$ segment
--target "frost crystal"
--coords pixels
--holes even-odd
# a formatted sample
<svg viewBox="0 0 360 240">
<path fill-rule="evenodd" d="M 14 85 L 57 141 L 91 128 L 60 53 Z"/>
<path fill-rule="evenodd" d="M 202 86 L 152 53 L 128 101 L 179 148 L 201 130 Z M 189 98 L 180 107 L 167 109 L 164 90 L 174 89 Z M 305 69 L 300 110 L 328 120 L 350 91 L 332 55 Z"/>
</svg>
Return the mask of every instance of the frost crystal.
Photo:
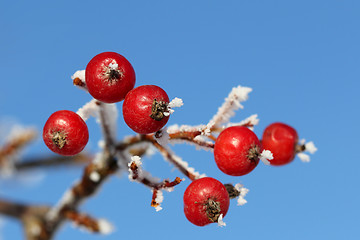
<svg viewBox="0 0 360 240">
<path fill-rule="evenodd" d="M 246 188 L 241 184 L 239 183 L 234 186 L 236 190 L 237 190 L 241 193 L 240 194 L 237 201 L 237 205 L 240 206 L 241 206 L 247 203 L 247 201 L 244 197 L 246 196 L 249 191 L 250 190 Z"/>
<path fill-rule="evenodd" d="M 73 79 L 77 78 L 80 79 L 84 84 L 85 82 L 85 70 L 79 70 L 75 72 L 71 77 L 71 79 L 75 80 Z"/>
<path fill-rule="evenodd" d="M 130 167 L 133 162 L 139 167 L 142 165 L 141 158 L 138 156 L 132 156 L 131 159 L 131 161 L 128 166 Z"/>
<path fill-rule="evenodd" d="M 113 70 L 118 70 L 118 64 L 116 63 L 110 63 L 109 66 L 110 69 Z"/>
<path fill-rule="evenodd" d="M 248 125 L 253 126 L 258 125 L 259 121 L 258 116 L 257 114 L 254 114 L 252 115 L 238 123 L 230 123 L 226 125 L 226 129 L 227 127 L 236 126 L 241 126 Z M 253 127 L 248 127 L 252 130 L 253 130 Z"/>
<path fill-rule="evenodd" d="M 218 110 L 217 114 L 214 116 L 210 122 L 214 122 L 217 126 L 224 123 L 229 122 L 230 118 L 235 114 L 234 111 L 238 109 L 244 107 L 240 104 L 248 99 L 248 95 L 252 90 L 251 88 L 247 87 L 243 87 L 239 85 L 238 87 L 234 87 L 228 96 L 223 104 Z"/>
<path fill-rule="evenodd" d="M 265 164 L 267 165 L 271 165 L 270 164 L 269 160 L 272 160 L 273 158 L 273 153 L 272 155 L 271 151 L 267 150 L 263 150 L 260 156 L 260 160 Z"/>
<path fill-rule="evenodd" d="M 312 141 L 311 141 L 305 144 L 305 151 L 310 152 L 308 153 L 314 154 L 317 150 L 317 149 Z"/>
<path fill-rule="evenodd" d="M 298 153 L 297 154 L 297 155 L 300 159 L 302 162 L 310 162 L 310 156 L 309 155 L 302 152 Z"/>
<path fill-rule="evenodd" d="M 132 169 L 131 168 L 132 165 L 135 164 L 137 168 L 136 170 L 137 172 L 138 178 L 142 178 L 142 173 L 141 164 L 142 166 L 141 158 L 138 156 L 132 156 L 131 158 L 131 162 L 128 163 L 129 177 L 128 175 L 129 179 L 129 180 L 134 181 L 134 173 Z"/>
<path fill-rule="evenodd" d="M 169 133 L 168 133 L 166 128 L 159 130 L 154 136 L 155 140 L 161 145 L 164 146 L 168 144 L 169 142 L 170 136 L 169 138 Z"/>
<path fill-rule="evenodd" d="M 92 172 L 91 172 L 89 176 L 90 180 L 94 182 L 98 182 L 99 181 L 101 177 L 99 173 L 94 171 Z"/>
<path fill-rule="evenodd" d="M 175 98 L 169 103 L 167 107 L 168 107 L 168 111 L 163 113 L 165 114 L 163 115 L 168 116 L 174 112 L 175 111 L 171 108 L 177 107 L 181 107 L 183 104 L 183 100 L 179 98 L 175 97 L 177 98 Z"/>
<path fill-rule="evenodd" d="M 114 227 L 111 223 L 104 219 L 99 219 L 98 222 L 99 232 L 102 234 L 109 234 L 113 232 L 114 231 Z"/>
<path fill-rule="evenodd" d="M 155 202 L 157 203 L 157 207 L 156 205 L 155 209 L 157 212 L 163 209 L 162 208 L 161 206 L 160 206 L 164 199 L 162 191 L 158 190 L 154 190 L 152 191 L 157 191 L 156 194 L 157 194 L 155 200 Z"/>
<path fill-rule="evenodd" d="M 98 111 L 99 109 L 97 103 L 96 105 L 97 100 L 94 99 L 87 103 L 76 112 L 84 121 L 88 120 L 90 116 L 92 116 L 98 118 Z"/>
<path fill-rule="evenodd" d="M 183 106 L 183 100 L 180 98 L 175 97 L 168 105 L 169 108 L 179 107 Z"/>
<path fill-rule="evenodd" d="M 170 155 L 174 161 L 175 162 L 179 165 L 186 169 L 188 172 L 195 176 L 196 179 L 202 178 L 207 176 L 205 174 L 201 174 L 198 172 L 196 172 L 194 168 L 190 167 L 186 161 L 182 160 L 182 158 L 176 155 L 166 146 L 164 146 L 164 147 Z M 161 153 L 164 158 L 168 160 L 169 158 L 169 157 L 166 153 L 162 152 Z"/>
<path fill-rule="evenodd" d="M 220 214 L 219 218 L 218 216 L 218 222 L 217 220 L 218 226 L 223 227 L 227 226 L 226 225 L 226 224 L 223 220 L 223 214 Z"/>
<path fill-rule="evenodd" d="M 118 110 L 116 104 L 114 103 L 110 104 L 102 104 L 102 106 L 104 110 L 104 115 L 105 115 L 103 120 L 104 120 L 108 121 L 103 124 L 106 125 L 107 125 L 109 130 L 110 135 L 111 133 L 111 138 L 115 141 L 116 141 L 117 123 L 118 114 Z"/>
<path fill-rule="evenodd" d="M 305 146 L 305 150 L 304 151 L 311 153 L 309 154 L 314 154 L 317 150 L 317 149 L 312 141 L 306 143 L 305 139 L 301 139 L 299 143 Z M 301 152 L 297 153 L 297 155 L 303 163 L 304 162 L 310 162 L 310 157 L 309 155 L 304 153 L 305 152 Z"/>
</svg>

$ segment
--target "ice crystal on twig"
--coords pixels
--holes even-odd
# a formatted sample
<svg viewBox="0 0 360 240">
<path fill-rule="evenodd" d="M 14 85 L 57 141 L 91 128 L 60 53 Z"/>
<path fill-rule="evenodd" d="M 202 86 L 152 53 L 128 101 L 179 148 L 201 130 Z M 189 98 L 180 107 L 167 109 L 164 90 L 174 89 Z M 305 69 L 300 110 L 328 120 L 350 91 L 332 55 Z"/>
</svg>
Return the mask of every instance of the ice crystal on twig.
<svg viewBox="0 0 360 240">
<path fill-rule="evenodd" d="M 113 104 L 107 104 L 101 103 L 100 106 L 100 121 L 105 138 L 109 137 L 112 142 L 115 142 L 116 140 L 117 125 L 118 111 L 116 104 L 112 103 Z"/>
<path fill-rule="evenodd" d="M 314 154 L 317 150 L 317 149 L 312 141 L 305 143 L 305 151 L 311 153 L 309 154 Z"/>
<path fill-rule="evenodd" d="M 273 158 L 273 153 L 272 155 L 271 151 L 267 150 L 263 150 L 261 154 L 260 155 L 260 159 L 264 164 L 269 165 L 270 165 L 270 160 L 274 159 Z"/>
<path fill-rule="evenodd" d="M 241 105 L 241 101 L 242 103 L 248 99 L 248 95 L 252 90 L 251 88 L 247 87 L 243 87 L 239 85 L 238 87 L 234 87 L 228 96 L 223 104 L 218 110 L 218 111 L 210 121 L 211 122 L 218 126 L 225 123 L 229 122 L 230 118 L 234 115 L 236 110 L 240 108 L 242 109 L 244 105 Z"/>
<path fill-rule="evenodd" d="M 236 126 L 244 126 L 249 127 L 252 131 L 254 126 L 258 125 L 259 121 L 258 116 L 257 114 L 254 114 L 252 115 L 238 123 L 229 123 L 226 125 L 226 129 L 227 127 Z"/>
<path fill-rule="evenodd" d="M 84 84 L 85 82 L 85 70 L 79 70 L 75 72 L 71 77 L 71 79 L 75 80 L 73 79 L 77 78 L 83 82 Z"/>
<path fill-rule="evenodd" d="M 169 142 L 170 137 L 168 131 L 167 133 L 167 128 L 164 128 L 160 130 L 154 135 L 155 140 L 161 145 L 164 146 L 168 144 Z"/>
<path fill-rule="evenodd" d="M 133 156 L 131 157 L 131 161 L 132 162 L 128 163 L 129 171 L 129 178 L 132 182 L 133 181 L 139 178 L 142 178 L 142 171 L 141 164 L 142 166 L 141 158 L 138 156 Z"/>
<path fill-rule="evenodd" d="M 101 176 L 98 172 L 94 171 L 92 172 L 91 172 L 89 176 L 90 180 L 94 182 L 98 182 L 101 178 Z"/>
<path fill-rule="evenodd" d="M 178 97 L 174 98 L 168 105 L 167 108 L 167 112 L 164 112 L 164 115 L 167 116 L 168 116 L 174 112 L 173 108 L 177 107 L 181 107 L 183 104 L 183 100 L 180 98 L 176 98 Z"/>
<path fill-rule="evenodd" d="M 99 111 L 98 101 L 94 99 L 93 98 L 90 102 L 86 103 L 83 107 L 79 108 L 77 112 L 76 113 L 85 121 L 87 120 L 92 116 L 98 119 L 99 115 L 98 111 Z"/>
<path fill-rule="evenodd" d="M 303 139 L 299 141 L 299 145 L 303 147 L 303 149 L 298 152 L 297 155 L 303 163 L 304 162 L 310 162 L 310 160 L 311 160 L 309 155 L 303 152 L 310 152 L 308 153 L 313 154 L 318 150 L 312 141 L 308 142 L 305 141 L 305 139 Z"/>
<path fill-rule="evenodd" d="M 297 153 L 297 155 L 300 159 L 302 162 L 310 162 L 310 156 L 309 155 L 302 152 L 298 152 L 300 153 Z"/>
<path fill-rule="evenodd" d="M 154 198 L 151 205 L 155 208 L 155 209 L 157 212 L 161 210 L 162 210 L 161 203 L 162 203 L 164 199 L 162 191 L 155 189 L 153 189 L 152 191 L 153 193 L 153 197 L 155 194 L 155 200 Z"/>
<path fill-rule="evenodd" d="M 226 224 L 223 220 L 223 214 L 219 214 L 221 215 L 219 216 L 217 221 L 218 225 L 218 226 L 223 227 L 227 226 L 226 225 Z"/>
<path fill-rule="evenodd" d="M 249 191 L 249 189 L 245 188 L 242 184 L 238 183 L 239 184 L 235 184 L 235 186 L 234 186 L 236 190 L 240 192 L 240 194 L 237 201 L 237 205 L 240 206 L 241 206 L 247 203 L 247 199 L 246 201 L 245 198 L 244 198 Z"/>
<path fill-rule="evenodd" d="M 172 163 L 182 172 L 191 179 L 194 180 L 200 178 L 206 177 L 206 175 L 205 174 L 201 174 L 198 172 L 196 172 L 194 168 L 188 166 L 190 165 L 186 162 L 187 161 L 182 160 L 182 158 L 178 156 L 166 146 L 161 146 L 163 147 L 159 149 L 160 153 L 163 155 L 164 159 L 165 159 Z"/>
<path fill-rule="evenodd" d="M 71 77 L 73 81 L 73 84 L 78 87 L 87 92 L 88 91 L 85 80 L 85 70 L 79 70 L 75 72 Z"/>
<path fill-rule="evenodd" d="M 105 235 L 109 234 L 113 232 L 115 228 L 114 227 L 110 222 L 105 219 L 99 219 L 98 222 L 99 231 L 101 234 L 105 234 Z"/>
</svg>

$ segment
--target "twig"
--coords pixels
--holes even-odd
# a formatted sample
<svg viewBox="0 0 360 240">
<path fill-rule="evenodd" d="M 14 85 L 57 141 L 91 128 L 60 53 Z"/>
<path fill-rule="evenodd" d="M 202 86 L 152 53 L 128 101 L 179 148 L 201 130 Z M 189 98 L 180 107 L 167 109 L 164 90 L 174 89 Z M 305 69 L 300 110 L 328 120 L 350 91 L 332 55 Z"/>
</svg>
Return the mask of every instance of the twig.
<svg viewBox="0 0 360 240">
<path fill-rule="evenodd" d="M 87 163 L 90 163 L 91 161 L 94 157 L 89 154 L 81 153 L 80 154 L 73 156 L 53 156 L 30 158 L 26 159 L 23 161 L 15 163 L 15 169 L 19 171 L 24 170 L 28 170 L 36 168 L 45 168 L 49 167 L 66 166 L 79 165 L 83 165 Z"/>
</svg>

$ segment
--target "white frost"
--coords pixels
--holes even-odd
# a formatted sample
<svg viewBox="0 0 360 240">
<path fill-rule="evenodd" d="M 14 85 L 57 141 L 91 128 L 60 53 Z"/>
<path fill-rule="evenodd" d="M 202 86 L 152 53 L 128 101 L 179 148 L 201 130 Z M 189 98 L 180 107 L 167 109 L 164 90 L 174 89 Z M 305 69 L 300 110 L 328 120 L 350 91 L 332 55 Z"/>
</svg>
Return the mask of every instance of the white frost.
<svg viewBox="0 0 360 240">
<path fill-rule="evenodd" d="M 114 230 L 115 229 L 113 225 L 105 219 L 99 219 L 98 222 L 99 232 L 102 234 L 109 234 L 113 232 Z"/>
<path fill-rule="evenodd" d="M 141 158 L 138 156 L 132 156 L 131 158 L 131 162 L 128 163 L 128 168 L 129 174 L 128 176 L 130 181 L 134 181 L 133 177 L 133 175 L 134 177 L 133 172 L 130 167 L 131 167 L 132 164 L 135 164 L 137 167 L 137 172 L 138 178 L 142 178 L 143 177 L 142 175 L 142 171 L 141 164 L 142 166 Z"/>
<path fill-rule="evenodd" d="M 226 224 L 223 220 L 223 214 L 220 214 L 219 218 L 218 216 L 218 222 L 217 220 L 218 226 L 223 227 L 227 226 L 226 225 Z"/>
<path fill-rule="evenodd" d="M 230 123 L 226 125 L 226 128 L 233 126 L 241 126 L 246 125 L 246 124 L 255 126 L 258 125 L 259 121 L 258 116 L 257 114 L 254 114 L 252 115 L 238 123 Z M 248 127 L 252 130 L 253 130 L 253 127 Z"/>
<path fill-rule="evenodd" d="M 104 113 L 104 120 L 107 121 L 103 124 L 106 125 L 107 125 L 109 130 L 110 136 L 115 143 L 116 141 L 117 125 L 118 111 L 117 107 L 115 103 L 110 103 L 112 104 L 102 104 L 102 106 L 104 110 L 103 115 Z"/>
<path fill-rule="evenodd" d="M 270 162 L 269 161 L 273 159 L 273 153 L 272 155 L 271 151 L 267 150 L 263 150 L 260 156 L 260 159 L 264 164 L 269 165 L 270 165 Z"/>
<path fill-rule="evenodd" d="M 305 151 L 310 152 L 308 153 L 314 154 L 317 150 L 317 149 L 312 141 L 311 141 L 305 144 Z"/>
<path fill-rule="evenodd" d="M 302 162 L 310 162 L 310 156 L 309 155 L 302 152 L 298 153 L 297 154 L 297 155 L 300 159 Z"/>
<path fill-rule="evenodd" d="M 110 63 L 109 66 L 110 69 L 113 70 L 118 70 L 118 64 L 116 63 Z"/>
<path fill-rule="evenodd" d="M 236 113 L 234 111 L 240 108 L 242 109 L 244 105 L 241 105 L 241 101 L 242 103 L 248 99 L 248 95 L 252 90 L 251 88 L 247 87 L 243 87 L 239 85 L 238 87 L 234 87 L 228 96 L 225 100 L 223 104 L 218 110 L 218 111 L 213 117 L 210 121 L 210 122 L 214 122 L 216 125 L 220 125 L 229 122 L 230 118 Z"/>
<path fill-rule="evenodd" d="M 241 193 L 240 194 L 237 201 L 237 205 L 240 206 L 241 206 L 247 203 L 247 201 L 244 197 L 246 196 L 249 191 L 250 190 L 246 188 L 241 184 L 239 183 L 234 186 L 236 190 L 237 190 Z"/>
<path fill-rule="evenodd" d="M 175 97 L 168 105 L 168 107 L 172 108 L 176 107 L 180 107 L 183 106 L 183 100 L 180 98 Z"/>
<path fill-rule="evenodd" d="M 162 128 L 164 129 L 159 130 L 157 134 L 154 135 L 155 140 L 161 145 L 164 146 L 168 144 L 169 142 L 170 137 L 168 131 L 167 133 L 167 128 Z"/>
<path fill-rule="evenodd" d="M 133 156 L 131 157 L 131 161 L 128 166 L 130 167 L 133 162 L 139 167 L 142 165 L 141 158 L 141 157 L 134 155 L 136 156 Z"/>
<path fill-rule="evenodd" d="M 76 71 L 71 77 L 73 81 L 75 78 L 76 78 L 80 79 L 84 84 L 85 82 L 85 70 L 80 70 Z"/>
<path fill-rule="evenodd" d="M 164 112 L 164 115 L 167 116 L 168 116 L 174 112 L 175 111 L 171 108 L 177 107 L 181 107 L 183 104 L 183 100 L 180 98 L 175 97 L 172 101 L 171 100 L 167 107 L 167 112 Z"/>
<path fill-rule="evenodd" d="M 84 121 L 88 120 L 90 116 L 92 116 L 96 118 L 98 118 L 98 114 L 99 106 L 95 103 L 98 101 L 94 99 L 84 105 L 83 107 L 79 108 L 77 112 L 76 112 Z"/>
<path fill-rule="evenodd" d="M 160 206 L 164 199 L 162 191 L 158 190 L 154 190 L 157 191 L 157 195 L 155 199 L 155 202 L 159 205 L 155 207 L 155 209 L 157 212 L 163 209 L 162 208 L 161 206 Z"/>
<path fill-rule="evenodd" d="M 305 139 L 301 139 L 299 142 L 300 144 L 305 146 L 305 150 L 303 151 L 308 152 L 311 154 L 313 154 L 318 150 L 312 141 L 308 142 L 305 141 Z M 304 153 L 304 152 L 301 152 L 297 153 L 297 155 L 303 163 L 304 162 L 310 162 L 310 157 L 309 155 Z"/>
<path fill-rule="evenodd" d="M 94 182 L 98 182 L 99 181 L 101 177 L 99 173 L 95 171 L 91 172 L 89 176 L 90 180 Z"/>
<path fill-rule="evenodd" d="M 164 147 L 169 154 L 170 154 L 172 158 L 176 163 L 184 168 L 190 173 L 195 176 L 195 180 L 196 179 L 202 178 L 207 176 L 205 174 L 201 174 L 198 172 L 196 172 L 194 168 L 190 167 L 189 166 L 188 162 L 185 161 L 180 157 L 176 155 L 175 154 L 173 151 L 166 146 L 164 146 Z M 161 153 L 165 159 L 169 161 L 169 157 L 166 153 L 161 151 Z"/>
</svg>

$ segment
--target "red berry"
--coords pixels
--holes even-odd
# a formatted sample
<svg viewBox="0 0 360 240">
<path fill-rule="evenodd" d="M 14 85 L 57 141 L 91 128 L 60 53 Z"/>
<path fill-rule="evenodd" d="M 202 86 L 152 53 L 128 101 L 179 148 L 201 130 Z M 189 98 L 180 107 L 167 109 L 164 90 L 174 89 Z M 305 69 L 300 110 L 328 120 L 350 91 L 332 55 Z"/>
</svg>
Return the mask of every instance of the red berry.
<svg viewBox="0 0 360 240">
<path fill-rule="evenodd" d="M 108 103 L 113 103 L 118 102 L 123 100 L 128 92 L 134 87 L 135 83 L 135 73 L 133 68 L 129 61 L 126 58 L 119 54 L 114 52 L 104 52 L 97 55 L 91 59 L 86 68 L 85 77 L 86 84 L 89 92 L 94 98 L 103 102 Z"/>
<path fill-rule="evenodd" d="M 217 222 L 220 215 L 223 214 L 225 216 L 228 210 L 230 201 L 229 199 L 229 195 L 225 187 L 222 183 L 215 179 L 210 177 L 204 177 L 194 181 L 189 185 L 185 191 L 183 199 L 184 203 L 184 212 L 187 219 L 192 223 L 198 226 L 204 226 L 210 223 Z"/>
<path fill-rule="evenodd" d="M 260 142 L 255 133 L 246 127 L 240 126 L 234 126 L 224 129 L 219 135 L 215 143 L 214 150 L 214 155 L 216 163 L 220 170 L 229 175 L 236 176 L 241 176 L 247 174 L 253 170 L 257 165 L 259 161 L 259 156 L 261 152 L 261 146 Z"/>
<path fill-rule="evenodd" d="M 123 104 L 123 116 L 126 123 L 132 130 L 138 133 L 143 134 L 147 134 L 151 133 L 156 132 L 162 128 L 167 122 L 169 118 L 168 113 L 168 108 L 169 100 L 168 96 L 165 91 L 161 88 L 157 86 L 153 85 L 144 85 L 136 88 L 132 90 L 127 94 Z"/>
<path fill-rule="evenodd" d="M 295 129 L 290 126 L 283 123 L 274 123 L 269 125 L 264 131 L 262 139 L 262 144 L 263 148 L 271 151 L 274 158 L 270 162 L 271 165 L 283 165 L 291 162 L 294 158 L 296 153 L 295 149 L 298 141 L 298 135 Z"/>
<path fill-rule="evenodd" d="M 86 145 L 88 141 L 89 137 L 88 129 L 86 124 L 82 118 L 77 114 L 71 111 L 65 110 L 61 110 L 52 114 L 47 121 L 43 129 L 43 139 L 48 148 L 54 152 L 59 154 L 68 156 L 77 154 L 77 153 L 81 152 Z"/>
</svg>

